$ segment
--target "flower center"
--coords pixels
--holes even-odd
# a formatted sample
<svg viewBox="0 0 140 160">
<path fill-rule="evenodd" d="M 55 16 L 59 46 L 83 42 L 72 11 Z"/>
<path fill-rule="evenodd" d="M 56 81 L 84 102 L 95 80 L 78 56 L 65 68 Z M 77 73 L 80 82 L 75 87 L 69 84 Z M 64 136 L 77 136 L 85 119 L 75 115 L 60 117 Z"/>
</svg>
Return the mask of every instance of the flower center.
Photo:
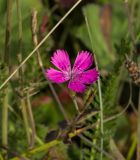
<svg viewBox="0 0 140 160">
<path fill-rule="evenodd" d="M 82 71 L 78 70 L 72 70 L 70 73 L 70 78 L 71 80 L 75 79 L 75 78 L 80 76 L 82 73 Z"/>
</svg>

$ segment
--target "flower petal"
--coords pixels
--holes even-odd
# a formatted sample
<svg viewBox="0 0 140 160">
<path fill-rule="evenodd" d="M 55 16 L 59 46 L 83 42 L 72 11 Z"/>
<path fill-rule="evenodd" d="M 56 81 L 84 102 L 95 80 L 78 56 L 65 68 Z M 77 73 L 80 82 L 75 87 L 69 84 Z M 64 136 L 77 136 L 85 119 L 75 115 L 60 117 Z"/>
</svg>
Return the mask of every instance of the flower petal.
<svg viewBox="0 0 140 160">
<path fill-rule="evenodd" d="M 91 66 L 93 63 L 93 58 L 92 54 L 88 53 L 90 52 L 84 51 L 82 51 L 79 53 L 78 54 L 75 61 L 73 68 L 73 71 L 79 70 L 83 70 L 81 71 L 86 70 L 90 67 L 91 67 Z"/>
<path fill-rule="evenodd" d="M 45 73 L 46 77 L 47 78 L 53 82 L 58 83 L 62 83 L 70 79 L 70 78 L 67 72 L 63 72 L 56 70 L 52 68 L 49 69 L 45 71 L 47 72 Z"/>
<path fill-rule="evenodd" d="M 52 62 L 56 67 L 62 71 L 68 71 L 68 73 L 71 69 L 71 66 L 69 56 L 67 52 L 63 50 L 56 50 L 58 51 L 54 52 L 53 56 L 51 58 Z"/>
<path fill-rule="evenodd" d="M 99 73 L 96 69 L 96 68 L 92 69 L 91 69 L 84 72 L 80 75 L 79 76 L 79 81 L 85 84 L 91 84 L 96 81 L 97 81 L 99 77 Z"/>
<path fill-rule="evenodd" d="M 86 84 L 91 84 L 98 80 L 99 76 L 99 73 L 96 69 L 96 68 L 92 69 L 82 72 L 78 72 L 80 73 L 76 75 L 72 78 L 74 79 L 71 79 L 68 85 L 68 88 L 74 91 L 75 92 L 81 92 L 81 93 L 85 91 L 86 87 Z"/>
<path fill-rule="evenodd" d="M 74 91 L 74 92 L 78 92 L 81 93 L 85 91 L 86 87 L 83 83 L 80 82 L 75 79 L 76 80 L 70 80 L 69 85 L 68 83 L 68 88 Z"/>
</svg>

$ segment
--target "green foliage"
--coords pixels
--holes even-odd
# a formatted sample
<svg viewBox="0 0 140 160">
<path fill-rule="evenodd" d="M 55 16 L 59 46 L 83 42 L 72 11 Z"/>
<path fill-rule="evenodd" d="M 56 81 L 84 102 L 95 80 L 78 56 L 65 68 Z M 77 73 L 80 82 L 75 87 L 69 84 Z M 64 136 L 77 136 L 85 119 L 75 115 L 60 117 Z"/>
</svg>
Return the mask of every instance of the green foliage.
<svg viewBox="0 0 140 160">
<path fill-rule="evenodd" d="M 108 53 L 109 51 L 106 43 L 101 31 L 100 24 L 100 20 L 99 13 L 100 7 L 96 5 L 87 5 L 87 6 L 83 8 L 83 10 L 84 16 L 85 14 L 87 18 L 89 23 L 89 27 L 91 31 L 91 36 L 93 44 L 92 43 L 95 52 L 99 60 L 99 63 L 101 67 L 107 67 L 112 59 L 113 58 L 111 53 Z M 92 49 L 92 48 L 89 37 L 87 29 L 86 24 L 83 24 L 74 31 L 74 33 L 76 33 L 77 38 L 79 38 L 85 45 L 87 47 L 90 49 Z M 102 58 L 103 57 L 105 58 Z"/>
<path fill-rule="evenodd" d="M 119 59 L 117 59 L 114 65 L 113 70 L 109 73 L 108 77 L 104 83 L 103 81 L 103 98 L 105 106 L 104 105 L 105 110 L 105 114 L 112 114 L 112 112 L 115 112 L 115 107 L 118 103 L 118 100 L 120 99 L 115 99 L 120 97 L 117 97 L 119 91 L 119 87 L 121 84 L 122 74 L 124 74 L 124 67 L 123 69 L 125 58 L 125 54 L 129 52 L 130 48 L 130 46 L 128 42 L 124 39 L 123 38 L 120 42 L 120 44 L 116 45 L 116 54 L 118 55 Z"/>
</svg>

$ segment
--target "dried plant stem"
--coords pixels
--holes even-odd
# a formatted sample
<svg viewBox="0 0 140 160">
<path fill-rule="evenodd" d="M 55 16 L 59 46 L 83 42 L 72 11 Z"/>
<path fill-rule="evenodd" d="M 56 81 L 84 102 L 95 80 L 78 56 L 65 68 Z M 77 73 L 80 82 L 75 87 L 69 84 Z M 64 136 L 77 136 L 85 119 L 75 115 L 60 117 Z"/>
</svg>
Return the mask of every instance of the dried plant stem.
<svg viewBox="0 0 140 160">
<path fill-rule="evenodd" d="M 110 149 L 112 154 L 115 158 L 115 160 L 117 159 L 120 160 L 126 160 L 122 154 L 121 153 L 119 149 L 114 140 L 114 139 L 111 138 L 110 141 Z"/>
<path fill-rule="evenodd" d="M 32 148 L 34 147 L 36 133 L 35 124 L 33 115 L 32 108 L 29 95 L 28 90 L 27 92 L 27 110 L 30 123 L 31 131 L 30 142 L 29 147 Z"/>
<path fill-rule="evenodd" d="M 103 136 L 104 132 L 103 119 L 103 108 L 102 93 L 101 88 L 100 77 L 97 82 L 98 84 L 99 99 L 100 105 L 100 125 L 101 139 L 100 147 L 102 147 L 99 149 L 103 150 Z M 92 48 L 93 53 L 94 53 L 93 40 L 92 42 L 91 32 L 88 20 L 86 14 L 86 12 L 84 12 L 85 20 L 89 36 Z M 95 63 L 97 70 L 98 68 L 98 64 L 96 59 L 96 55 L 94 55 Z M 100 160 L 104 159 L 103 158 L 103 155 L 101 151 L 100 158 Z"/>
<path fill-rule="evenodd" d="M 23 98 L 23 90 L 22 92 L 23 88 L 23 83 L 22 74 L 23 76 L 22 72 L 23 74 L 22 67 L 19 71 L 20 78 L 19 81 L 20 79 L 21 89 L 20 93 L 22 97 L 20 100 L 21 110 L 24 123 L 25 131 L 26 131 L 27 139 L 29 147 L 31 147 L 33 143 L 31 141 L 32 136 L 31 138 L 30 135 L 31 132 L 30 131 L 30 126 L 29 122 L 30 116 L 29 118 L 30 114 L 28 114 L 29 110 L 29 109 L 27 108 L 31 106 L 28 106 L 28 102 L 26 104 L 26 100 L 29 101 L 26 99 L 28 99 L 26 95 L 26 98 Z"/>
<path fill-rule="evenodd" d="M 32 37 L 35 48 L 36 48 L 38 44 L 37 31 L 37 11 L 34 10 L 32 13 Z M 48 84 L 55 99 L 58 104 L 59 107 L 66 121 L 69 123 L 69 120 L 62 104 L 53 86 L 50 81 L 46 80 L 48 81 Z M 39 49 L 36 50 L 37 56 L 37 60 L 40 67 L 41 68 L 44 75 L 46 78 L 45 74 L 45 70 L 43 66 L 43 62 L 40 54 Z"/>
<path fill-rule="evenodd" d="M 31 142 L 30 137 L 30 129 L 28 121 L 28 115 L 27 110 L 26 101 L 22 99 L 21 100 L 21 107 L 23 119 L 25 127 L 27 138 L 28 143 L 30 146 L 30 140 Z"/>
<path fill-rule="evenodd" d="M 72 7 L 59 21 L 50 31 L 42 40 L 33 50 L 33 51 L 29 53 L 29 54 L 20 64 L 15 70 L 16 71 L 12 71 L 14 72 L 4 81 L 0 87 L 1 90 L 9 81 L 21 67 L 27 62 L 30 58 L 37 50 L 49 37 L 56 29 L 67 17 L 80 3 L 82 0 L 78 0 Z"/>
</svg>

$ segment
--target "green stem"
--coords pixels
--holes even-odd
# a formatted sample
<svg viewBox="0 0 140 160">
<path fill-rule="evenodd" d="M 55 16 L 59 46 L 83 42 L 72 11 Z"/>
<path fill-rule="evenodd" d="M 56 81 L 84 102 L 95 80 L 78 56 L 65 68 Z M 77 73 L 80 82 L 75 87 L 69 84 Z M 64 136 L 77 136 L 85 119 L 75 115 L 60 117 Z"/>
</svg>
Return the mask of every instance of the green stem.
<svg viewBox="0 0 140 160">
<path fill-rule="evenodd" d="M 18 37 L 19 47 L 18 45 L 19 49 L 19 54 L 23 54 L 21 53 L 22 51 L 22 18 L 21 11 L 20 0 L 16 0 L 17 8 L 18 24 Z M 21 57 L 22 57 L 22 56 L 21 55 Z"/>
<path fill-rule="evenodd" d="M 7 91 L 8 93 L 8 89 L 7 87 L 4 91 L 5 96 L 4 99 L 3 103 L 2 116 L 2 144 L 3 146 L 7 146 L 8 144 L 8 101 L 9 97 L 8 99 L 8 95 Z"/>
<path fill-rule="evenodd" d="M 4 160 L 4 159 L 1 154 L 0 152 L 0 160 Z"/>
<path fill-rule="evenodd" d="M 12 0 L 7 0 L 7 9 L 6 24 L 5 41 L 5 46 L 4 59 L 4 63 L 6 63 L 6 72 L 10 73 L 9 72 L 9 58 L 10 50 L 11 34 L 11 17 L 12 13 L 11 15 L 12 7 Z M 4 89 L 4 98 L 2 112 L 2 145 L 7 146 L 8 144 L 8 101 L 9 97 L 8 92 L 9 88 L 8 90 L 8 84 Z"/>
<path fill-rule="evenodd" d="M 79 115 L 80 113 L 80 112 L 77 102 L 76 98 L 76 94 L 74 93 L 72 93 L 72 100 L 74 104 L 75 108 L 78 113 Z"/>
<path fill-rule="evenodd" d="M 128 154 L 126 160 L 132 160 L 132 158 L 134 155 L 136 150 L 137 144 L 137 139 L 135 134 L 133 134 L 132 137 L 132 143 L 129 149 Z M 139 160 L 138 158 L 137 160 Z"/>
<path fill-rule="evenodd" d="M 4 58 L 4 62 L 8 63 L 6 64 L 9 65 L 9 54 L 10 50 L 11 36 L 11 26 L 12 18 L 11 20 L 12 12 L 12 0 L 7 0 L 7 12 L 6 21 L 6 25 L 5 40 L 5 49 Z"/>
<path fill-rule="evenodd" d="M 22 157 L 27 157 L 29 154 L 30 156 L 40 152 L 46 151 L 46 153 L 49 148 L 54 146 L 60 143 L 62 143 L 62 142 L 58 140 L 54 140 L 41 146 L 37 148 L 31 150 L 27 152 L 22 154 Z M 9 160 L 20 160 L 20 158 L 16 157 L 13 158 Z"/>
<path fill-rule="evenodd" d="M 97 84 L 98 82 L 98 89 L 99 95 L 100 109 L 100 126 L 101 138 L 100 145 L 102 151 L 103 149 L 103 136 L 104 132 L 103 119 L 103 104 L 102 97 L 101 84 L 100 79 L 99 77 Z M 92 48 L 93 53 L 94 52 L 93 41 L 91 36 L 91 32 L 88 20 L 86 15 L 86 11 L 84 11 L 84 14 L 87 28 L 91 44 Z M 96 55 L 94 56 L 95 62 L 95 64 L 98 70 L 98 65 L 96 57 Z M 101 151 L 100 158 L 100 160 L 104 159 L 103 158 L 103 155 Z"/>
<path fill-rule="evenodd" d="M 27 137 L 28 143 L 29 145 L 30 143 L 30 130 L 28 120 L 28 115 L 26 105 L 25 100 L 22 100 L 21 98 L 21 107 L 23 119 L 25 127 Z"/>
<path fill-rule="evenodd" d="M 32 148 L 34 146 L 35 140 L 36 131 L 35 128 L 35 124 L 33 115 L 32 108 L 30 100 L 28 90 L 27 93 L 27 105 L 28 109 L 27 107 L 30 122 L 32 133 L 31 131 L 31 136 L 30 147 Z"/>
</svg>

